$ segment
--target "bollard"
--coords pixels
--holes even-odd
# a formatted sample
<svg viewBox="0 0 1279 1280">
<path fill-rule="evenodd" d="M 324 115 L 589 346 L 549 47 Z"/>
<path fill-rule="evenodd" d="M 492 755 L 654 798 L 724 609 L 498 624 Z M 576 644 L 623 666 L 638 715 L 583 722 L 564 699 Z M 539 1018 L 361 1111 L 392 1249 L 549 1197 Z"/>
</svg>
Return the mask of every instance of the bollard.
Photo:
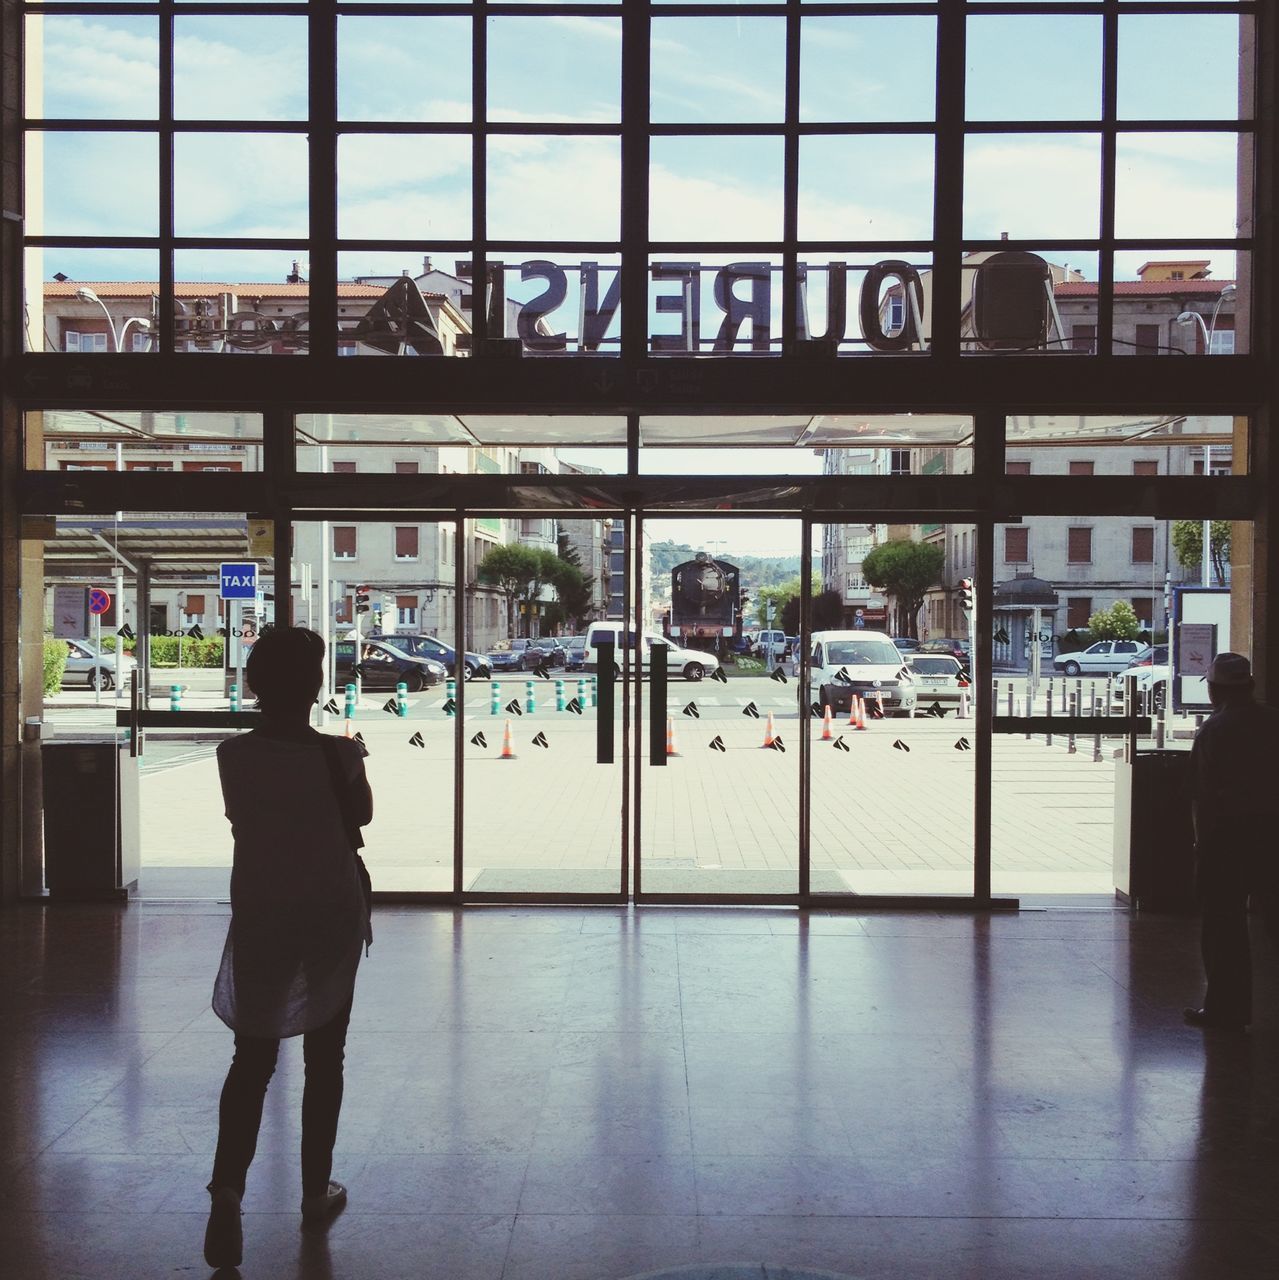
<svg viewBox="0 0 1279 1280">
<path fill-rule="evenodd" d="M 357 698 L 356 685 L 353 683 L 349 683 L 345 686 L 344 709 L 344 718 L 349 721 L 353 718 L 357 704 Z"/>
<path fill-rule="evenodd" d="M 1102 737 L 1100 731 L 1094 735 L 1093 756 L 1093 762 L 1098 763 L 1102 761 Z M 1092 696 L 1092 707 L 1091 714 L 1095 717 L 1100 718 L 1102 714 L 1098 706 L 1098 696 L 1095 692 Z"/>
<path fill-rule="evenodd" d="M 230 686 L 229 693 L 230 711 L 237 712 L 241 710 L 241 701 L 238 683 Z"/>
<path fill-rule="evenodd" d="M 1033 712 L 1032 697 L 1028 686 L 1025 698 L 1025 713 L 1028 719 L 1028 725 L 1030 716 Z M 1032 736 L 1028 726 L 1025 737 L 1027 741 L 1030 741 Z"/>
<path fill-rule="evenodd" d="M 408 711 L 407 693 L 408 693 L 406 682 L 402 681 L 397 683 L 395 693 L 396 711 L 398 716 L 402 718 L 407 717 Z"/>
<path fill-rule="evenodd" d="M 455 678 L 451 677 L 446 680 L 446 700 L 445 704 L 447 716 L 451 717 L 456 714 L 456 690 L 457 686 Z"/>
<path fill-rule="evenodd" d="M 497 680 L 491 680 L 490 687 L 490 712 L 492 716 L 498 716 L 500 712 L 501 686 Z"/>
<path fill-rule="evenodd" d="M 586 678 L 579 678 L 577 682 L 577 700 L 580 707 L 584 710 L 588 706 L 587 683 Z"/>
<path fill-rule="evenodd" d="M 998 713 L 1000 689 L 998 680 L 997 679 L 992 682 L 992 704 L 996 714 Z"/>
<path fill-rule="evenodd" d="M 171 684 L 170 689 L 170 705 L 169 709 L 174 712 L 181 711 L 182 686 L 179 684 Z M 235 697 L 235 686 L 232 686 L 232 696 Z M 232 710 L 237 709 L 233 701 Z"/>
<path fill-rule="evenodd" d="M 1051 725 L 1051 721 L 1053 714 L 1053 700 L 1052 681 L 1050 677 L 1048 684 L 1046 703 L 1046 712 L 1049 722 L 1049 726 L 1046 732 L 1046 746 L 1052 747 L 1053 743 L 1053 734 Z"/>
<path fill-rule="evenodd" d="M 530 714 L 534 713 L 536 709 L 535 690 L 535 683 L 531 679 L 526 681 L 525 711 Z"/>
<path fill-rule="evenodd" d="M 1160 750 L 1164 749 L 1165 741 L 1165 710 L 1167 699 L 1166 697 L 1156 709 L 1156 723 L 1155 728 L 1156 744 L 1156 748 Z"/>
<path fill-rule="evenodd" d="M 1015 713 L 1014 702 L 1014 691 L 1010 680 L 1007 691 L 1007 714 L 1011 719 Z"/>
<path fill-rule="evenodd" d="M 590 695 L 590 704 L 592 708 L 597 707 L 598 703 L 598 675 L 592 675 L 590 679 L 591 686 Z"/>
<path fill-rule="evenodd" d="M 1076 737 L 1073 729 L 1068 733 L 1067 746 L 1067 751 L 1070 755 L 1076 753 L 1077 748 L 1076 743 Z M 1069 709 L 1068 714 L 1073 718 L 1078 707 L 1077 696 L 1073 694 L 1069 696 Z"/>
<path fill-rule="evenodd" d="M 560 712 L 565 711 L 565 681 L 562 679 L 555 679 L 555 711 Z"/>
</svg>

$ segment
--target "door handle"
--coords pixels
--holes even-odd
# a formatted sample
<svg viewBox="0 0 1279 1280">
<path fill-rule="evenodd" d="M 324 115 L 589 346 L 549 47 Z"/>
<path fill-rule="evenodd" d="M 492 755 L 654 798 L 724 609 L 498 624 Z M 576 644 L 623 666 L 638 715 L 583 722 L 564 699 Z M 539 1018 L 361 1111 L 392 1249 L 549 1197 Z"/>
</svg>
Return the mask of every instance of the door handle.
<svg viewBox="0 0 1279 1280">
<path fill-rule="evenodd" d="M 650 766 L 663 766 L 667 764 L 665 729 L 667 709 L 668 652 L 665 646 L 654 644 L 649 650 L 650 724 Z"/>
<path fill-rule="evenodd" d="M 614 764 L 614 734 L 616 666 L 615 645 L 611 640 L 599 642 L 596 653 L 597 696 L 597 764 Z"/>
</svg>

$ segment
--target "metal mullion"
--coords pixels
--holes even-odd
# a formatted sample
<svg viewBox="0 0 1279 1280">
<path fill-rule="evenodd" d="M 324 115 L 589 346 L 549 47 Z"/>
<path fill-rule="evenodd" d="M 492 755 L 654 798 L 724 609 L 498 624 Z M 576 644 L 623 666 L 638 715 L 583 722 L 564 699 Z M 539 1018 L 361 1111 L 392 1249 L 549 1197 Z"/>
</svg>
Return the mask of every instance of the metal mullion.
<svg viewBox="0 0 1279 1280">
<path fill-rule="evenodd" d="M 1115 0 L 1107 0 L 1102 17 L 1103 31 L 1102 86 L 1102 115 L 1099 232 L 1101 246 L 1098 255 L 1097 276 L 1096 353 L 1113 354 L 1114 290 L 1115 271 L 1114 250 L 1117 147 L 1117 101 L 1118 9 Z"/>
<path fill-rule="evenodd" d="M 622 18 L 621 179 L 620 233 L 621 237 L 621 333 L 620 353 L 623 361 L 635 363 L 648 355 L 648 301 L 650 118 L 651 19 L 646 4 L 628 4 Z"/>
<path fill-rule="evenodd" d="M 627 545 L 633 574 L 625 573 L 626 593 L 623 603 L 623 663 L 624 679 L 633 681 L 633 695 L 636 729 L 633 752 L 628 750 L 630 736 L 628 732 L 631 698 L 623 698 L 623 741 L 624 777 L 628 770 L 633 770 L 632 788 L 629 796 L 623 783 L 623 840 L 621 878 L 622 892 L 626 894 L 628 875 L 633 862 L 634 897 L 637 902 L 642 895 L 642 803 L 643 683 L 639 669 L 644 631 L 637 611 L 643 598 L 643 551 L 642 547 L 644 516 L 642 509 L 629 514 Z M 633 626 L 635 641 L 633 647 L 625 644 L 625 628 Z M 626 838 L 628 816 L 633 833 L 632 842 L 628 847 Z M 637 612 L 631 619 L 632 605 Z"/>
<path fill-rule="evenodd" d="M 963 223 L 963 190 L 965 135 L 966 20 L 961 5 L 943 5 L 937 16 L 933 237 L 933 291 L 928 349 L 936 358 L 953 359 L 959 355 L 962 293 Z"/>
<path fill-rule="evenodd" d="M 487 176 L 487 29 L 488 7 L 484 0 L 476 0 L 472 13 L 472 168 L 471 185 L 472 207 L 471 284 L 471 349 L 473 357 L 482 355 L 488 332 Z"/>
<path fill-rule="evenodd" d="M 786 19 L 783 164 L 783 224 L 781 332 L 782 349 L 784 353 L 798 336 L 798 226 L 799 104 L 801 37 L 799 0 L 788 0 Z"/>
<path fill-rule="evenodd" d="M 799 631 L 799 650 L 795 664 L 795 673 L 799 691 L 799 774 L 798 803 L 799 862 L 798 891 L 802 901 L 811 896 L 811 784 L 812 750 L 808 696 L 808 649 L 805 638 L 811 635 L 812 594 L 811 590 L 813 521 L 810 512 L 801 515 L 801 577 Z"/>
<path fill-rule="evenodd" d="M 458 510 L 453 521 L 454 535 L 454 574 L 455 618 L 453 643 L 458 665 L 455 671 L 457 707 L 454 728 L 454 804 L 453 827 L 453 893 L 460 902 L 465 882 L 464 831 L 465 805 L 464 723 L 465 699 L 462 666 L 466 649 L 466 565 L 469 552 L 465 546 L 466 528 L 465 511 Z"/>
<path fill-rule="evenodd" d="M 158 230 L 160 239 L 158 257 L 156 334 L 152 351 L 167 354 L 176 348 L 176 322 L 174 246 L 174 22 L 174 0 L 164 0 L 158 15 L 159 49 L 157 123 L 159 218 Z"/>
<path fill-rule="evenodd" d="M 331 2 L 314 4 L 308 24 L 308 79 L 310 87 L 308 156 L 310 289 L 308 298 L 310 358 L 331 359 L 337 355 L 337 126 L 337 14 Z"/>
</svg>

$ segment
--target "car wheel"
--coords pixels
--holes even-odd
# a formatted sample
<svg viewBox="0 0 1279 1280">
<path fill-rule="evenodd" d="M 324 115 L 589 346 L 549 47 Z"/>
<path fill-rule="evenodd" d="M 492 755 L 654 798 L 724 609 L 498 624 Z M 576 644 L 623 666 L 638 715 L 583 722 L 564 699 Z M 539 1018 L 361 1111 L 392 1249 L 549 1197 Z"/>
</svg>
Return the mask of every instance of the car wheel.
<svg viewBox="0 0 1279 1280">
<path fill-rule="evenodd" d="M 423 675 L 419 672 L 414 671 L 407 674 L 404 680 L 408 692 L 416 693 L 422 691 L 425 685 L 425 681 Z"/>
<path fill-rule="evenodd" d="M 1078 663 L 1073 661 L 1068 661 L 1063 666 L 1063 671 L 1066 676 L 1070 677 L 1074 677 L 1080 674 L 1081 669 Z"/>
<path fill-rule="evenodd" d="M 469 664 L 464 664 L 463 669 L 463 678 L 464 682 L 469 682 L 475 678 L 476 674 L 475 670 Z"/>
<path fill-rule="evenodd" d="M 110 672 L 94 668 L 89 671 L 88 684 L 91 689 L 111 690 L 114 686 L 114 682 Z"/>
<path fill-rule="evenodd" d="M 684 667 L 683 672 L 685 679 L 691 682 L 698 682 L 702 680 L 705 674 L 705 670 L 703 666 L 696 662 L 690 662 Z"/>
</svg>

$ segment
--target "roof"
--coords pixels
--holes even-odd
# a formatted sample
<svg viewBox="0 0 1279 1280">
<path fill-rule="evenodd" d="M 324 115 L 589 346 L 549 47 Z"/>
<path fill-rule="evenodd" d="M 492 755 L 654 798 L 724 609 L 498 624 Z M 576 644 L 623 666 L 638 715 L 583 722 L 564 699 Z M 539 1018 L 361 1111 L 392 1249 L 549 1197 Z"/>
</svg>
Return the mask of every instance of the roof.
<svg viewBox="0 0 1279 1280">
<path fill-rule="evenodd" d="M 1114 282 L 1113 289 L 1116 296 L 1159 296 L 1196 294 L 1214 298 L 1220 295 L 1225 287 L 1235 282 L 1228 280 L 1198 279 L 1181 280 L 1143 280 Z M 1054 285 L 1055 297 L 1074 297 L 1097 296 L 1099 285 L 1094 281 L 1071 281 Z"/>
<path fill-rule="evenodd" d="M 174 283 L 174 292 L 176 297 L 204 297 L 224 293 L 259 297 L 307 299 L 312 286 L 308 283 L 203 281 Z M 74 298 L 77 290 L 88 287 L 101 298 L 150 297 L 159 291 L 155 281 L 106 282 L 69 280 L 44 282 L 44 295 L 49 298 Z M 374 299 L 382 297 L 386 291 L 383 287 L 346 282 L 337 282 L 337 298 Z M 438 300 L 447 300 L 448 295 L 438 292 L 427 292 L 422 296 Z"/>
</svg>

